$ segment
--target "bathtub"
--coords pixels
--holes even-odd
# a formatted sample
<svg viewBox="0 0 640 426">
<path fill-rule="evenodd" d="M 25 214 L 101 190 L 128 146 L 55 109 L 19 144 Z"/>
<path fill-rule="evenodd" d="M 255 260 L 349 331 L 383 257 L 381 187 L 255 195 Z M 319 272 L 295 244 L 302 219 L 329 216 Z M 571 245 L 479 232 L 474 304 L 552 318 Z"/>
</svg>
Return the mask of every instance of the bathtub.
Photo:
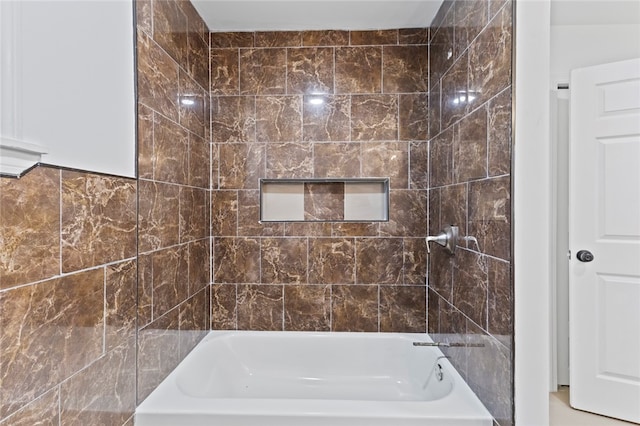
<svg viewBox="0 0 640 426">
<path fill-rule="evenodd" d="M 353 333 L 211 331 L 196 347 L 136 409 L 135 426 L 361 426 L 492 426 L 492 417 L 437 347 L 413 346 L 414 341 L 431 342 L 427 334 Z"/>
</svg>

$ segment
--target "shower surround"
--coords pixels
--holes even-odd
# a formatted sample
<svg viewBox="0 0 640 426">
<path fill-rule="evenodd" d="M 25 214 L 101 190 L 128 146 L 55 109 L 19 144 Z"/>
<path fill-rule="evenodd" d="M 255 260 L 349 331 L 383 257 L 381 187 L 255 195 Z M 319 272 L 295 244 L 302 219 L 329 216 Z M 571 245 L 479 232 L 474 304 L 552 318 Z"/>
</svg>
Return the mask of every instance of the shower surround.
<svg viewBox="0 0 640 426">
<path fill-rule="evenodd" d="M 209 329 L 372 331 L 422 332 L 428 330 L 435 340 L 481 342 L 485 347 L 449 348 L 448 356 L 502 426 L 512 424 L 512 306 L 510 250 L 511 1 L 491 0 L 445 2 L 430 29 L 211 34 L 188 1 L 138 0 L 138 180 L 40 166 L 19 180 L 1 178 L 0 187 L 0 425 L 67 424 L 131 425 L 133 410 Z M 379 177 L 391 177 L 391 220 L 387 223 L 258 223 L 258 178 Z M 477 240 L 448 258 L 435 246 L 430 261 L 430 288 L 426 288 L 427 261 L 424 235 L 436 233 L 449 221 Z M 316 202 L 320 212 L 331 216 L 331 210 Z M 325 101 L 320 106 L 307 103 L 311 97 Z"/>
</svg>

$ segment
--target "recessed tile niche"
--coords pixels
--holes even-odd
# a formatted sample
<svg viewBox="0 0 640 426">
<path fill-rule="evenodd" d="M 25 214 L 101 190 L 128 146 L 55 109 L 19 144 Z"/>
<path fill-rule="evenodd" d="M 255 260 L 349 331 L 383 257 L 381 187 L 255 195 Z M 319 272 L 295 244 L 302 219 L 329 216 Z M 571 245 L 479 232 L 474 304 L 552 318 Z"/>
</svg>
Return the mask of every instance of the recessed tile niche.
<svg viewBox="0 0 640 426">
<path fill-rule="evenodd" d="M 388 221 L 389 213 L 389 178 L 369 178 L 365 179 L 260 179 L 260 221 L 267 222 L 363 222 Z"/>
</svg>

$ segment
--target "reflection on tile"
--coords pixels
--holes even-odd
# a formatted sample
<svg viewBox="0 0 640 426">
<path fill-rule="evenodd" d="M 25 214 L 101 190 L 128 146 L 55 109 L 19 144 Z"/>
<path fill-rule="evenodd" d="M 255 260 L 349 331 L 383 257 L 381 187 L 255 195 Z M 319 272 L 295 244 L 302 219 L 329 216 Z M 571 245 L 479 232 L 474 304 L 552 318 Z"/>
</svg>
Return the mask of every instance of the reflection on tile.
<svg viewBox="0 0 640 426">
<path fill-rule="evenodd" d="M 350 138 L 350 124 L 351 108 L 350 97 L 345 95 L 311 95 L 303 97 L 303 141 L 348 141 Z"/>
</svg>

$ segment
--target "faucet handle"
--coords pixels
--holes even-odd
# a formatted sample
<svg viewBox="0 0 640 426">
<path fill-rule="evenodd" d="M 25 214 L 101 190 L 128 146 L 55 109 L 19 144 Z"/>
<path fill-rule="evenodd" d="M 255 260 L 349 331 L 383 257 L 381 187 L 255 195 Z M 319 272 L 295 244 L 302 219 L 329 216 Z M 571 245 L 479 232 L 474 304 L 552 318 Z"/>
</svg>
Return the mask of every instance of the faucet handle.
<svg viewBox="0 0 640 426">
<path fill-rule="evenodd" d="M 434 236 L 426 236 L 427 249 L 427 253 L 430 254 L 430 250 L 429 243 L 434 242 L 444 247 L 447 252 L 452 255 L 454 254 L 457 242 L 459 232 L 457 226 L 446 225 L 443 230 L 438 235 Z"/>
</svg>

